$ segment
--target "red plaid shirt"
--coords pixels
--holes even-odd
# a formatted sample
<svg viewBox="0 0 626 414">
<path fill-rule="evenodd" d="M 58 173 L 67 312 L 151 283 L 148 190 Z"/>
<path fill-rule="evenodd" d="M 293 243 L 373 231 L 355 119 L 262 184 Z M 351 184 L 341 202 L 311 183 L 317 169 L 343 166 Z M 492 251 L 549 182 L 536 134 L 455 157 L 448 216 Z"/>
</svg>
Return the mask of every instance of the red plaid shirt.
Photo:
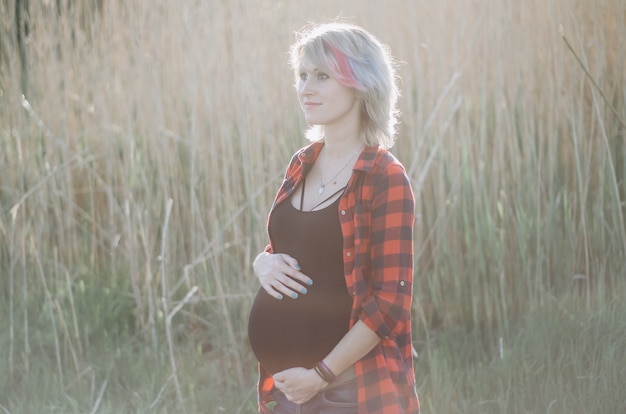
<svg viewBox="0 0 626 414">
<path fill-rule="evenodd" d="M 371 352 L 355 363 L 358 391 L 358 413 L 363 414 L 419 414 L 419 406 L 413 369 L 410 313 L 412 300 L 413 256 L 414 196 L 404 168 L 388 151 L 375 147 L 365 147 L 355 165 L 353 174 L 339 203 L 338 211 L 343 237 L 344 272 L 349 293 L 353 298 L 350 327 L 360 320 L 381 337 L 381 341 Z M 289 198 L 313 165 L 322 148 L 323 143 L 314 143 L 297 152 L 288 166 L 284 180 L 276 196 L 270 215 L 276 206 Z M 266 407 L 274 391 L 274 384 L 271 376 L 261 366 L 259 385 L 259 407 L 262 414 L 272 412 Z M 273 252 L 271 239 L 266 251 Z"/>
</svg>

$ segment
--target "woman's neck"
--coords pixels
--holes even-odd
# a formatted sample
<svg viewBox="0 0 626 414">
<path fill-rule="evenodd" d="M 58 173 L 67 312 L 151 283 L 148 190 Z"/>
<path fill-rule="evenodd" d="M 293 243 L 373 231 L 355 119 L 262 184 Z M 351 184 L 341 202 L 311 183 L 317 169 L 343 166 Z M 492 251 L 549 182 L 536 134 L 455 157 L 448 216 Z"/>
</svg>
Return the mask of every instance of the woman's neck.
<svg viewBox="0 0 626 414">
<path fill-rule="evenodd" d="M 324 139 L 326 156 L 331 159 L 342 159 L 347 153 L 351 153 L 364 144 L 360 134 L 354 132 L 350 134 L 338 134 L 337 131 L 330 134 L 324 131 Z"/>
</svg>

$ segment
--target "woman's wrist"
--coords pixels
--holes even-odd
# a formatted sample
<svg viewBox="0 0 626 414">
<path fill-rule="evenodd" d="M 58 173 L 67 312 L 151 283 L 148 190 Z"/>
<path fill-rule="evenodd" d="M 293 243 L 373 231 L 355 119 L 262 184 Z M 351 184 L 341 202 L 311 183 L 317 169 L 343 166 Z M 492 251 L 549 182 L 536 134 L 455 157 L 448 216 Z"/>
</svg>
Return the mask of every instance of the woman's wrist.
<svg viewBox="0 0 626 414">
<path fill-rule="evenodd" d="M 337 376 L 323 360 L 321 360 L 313 368 L 316 373 L 326 382 L 330 384 L 336 380 Z"/>
<path fill-rule="evenodd" d="M 315 383 L 320 384 L 316 387 L 320 390 L 325 388 L 329 383 L 323 378 L 321 376 L 315 368 L 315 366 L 308 371 L 311 372 L 312 377 L 315 378 Z"/>
<path fill-rule="evenodd" d="M 304 381 L 314 390 L 315 394 L 316 393 L 320 392 L 328 387 L 329 384 L 321 378 L 314 368 L 310 368 L 309 371 L 309 379 Z"/>
</svg>

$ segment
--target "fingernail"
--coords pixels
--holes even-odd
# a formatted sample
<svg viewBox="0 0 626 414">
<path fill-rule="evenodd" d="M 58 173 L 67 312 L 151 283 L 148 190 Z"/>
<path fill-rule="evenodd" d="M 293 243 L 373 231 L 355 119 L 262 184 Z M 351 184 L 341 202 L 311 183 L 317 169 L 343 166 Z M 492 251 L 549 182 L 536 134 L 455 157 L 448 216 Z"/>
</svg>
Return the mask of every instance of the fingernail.
<svg viewBox="0 0 626 414">
<path fill-rule="evenodd" d="M 292 292 L 291 297 L 295 299 L 296 298 L 299 296 L 295 293 L 293 293 Z"/>
<path fill-rule="evenodd" d="M 300 291 L 301 291 L 302 294 L 306 294 L 307 293 L 307 289 L 303 287 L 302 287 Z"/>
<path fill-rule="evenodd" d="M 279 294 L 277 297 L 278 300 L 282 300 L 283 298 L 283 296 Z"/>
<path fill-rule="evenodd" d="M 296 264 L 295 267 L 296 270 L 301 270 L 301 268 L 299 264 Z"/>
<path fill-rule="evenodd" d="M 312 285 L 313 283 L 313 281 L 309 279 L 309 281 L 308 279 L 306 283 L 309 285 Z"/>
</svg>

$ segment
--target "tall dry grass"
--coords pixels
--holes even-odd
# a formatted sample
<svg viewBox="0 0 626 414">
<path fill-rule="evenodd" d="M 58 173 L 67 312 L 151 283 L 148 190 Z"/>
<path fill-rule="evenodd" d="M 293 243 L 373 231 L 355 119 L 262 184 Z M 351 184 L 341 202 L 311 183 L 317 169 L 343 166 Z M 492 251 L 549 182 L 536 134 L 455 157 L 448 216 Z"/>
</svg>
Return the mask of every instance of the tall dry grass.
<svg viewBox="0 0 626 414">
<path fill-rule="evenodd" d="M 0 40 L 5 59 L 0 70 L 0 204 L 0 258 L 9 335 L 6 358 L 11 375 L 33 367 L 33 348 L 42 329 L 48 329 L 58 376 L 66 383 L 83 374 L 87 350 L 105 331 L 112 335 L 137 334 L 144 349 L 164 353 L 174 375 L 178 370 L 176 338 L 191 336 L 205 350 L 221 356 L 211 362 L 214 372 L 229 371 L 229 381 L 244 383 L 255 374 L 244 343 L 247 309 L 258 286 L 248 263 L 265 244 L 265 217 L 290 154 L 305 143 L 286 53 L 294 32 L 309 21 L 324 21 L 339 15 L 370 30 L 390 46 L 400 65 L 403 118 L 395 152 L 407 167 L 417 193 L 415 316 L 418 348 L 426 349 L 431 332 L 460 325 L 481 330 L 486 345 L 494 347 L 509 334 L 510 324 L 530 309 L 564 295 L 580 295 L 580 306 L 592 306 L 618 294 L 626 263 L 625 205 L 626 181 L 624 136 L 626 113 L 626 7 L 621 0 L 485 1 L 354 1 L 278 2 L 266 0 L 239 0 L 226 2 L 105 2 L 100 9 L 62 2 L 61 14 L 52 1 L 31 2 L 24 74 L 13 34 L 14 9 L 0 2 Z M 187 392 L 176 383 L 177 398 Z"/>
</svg>

